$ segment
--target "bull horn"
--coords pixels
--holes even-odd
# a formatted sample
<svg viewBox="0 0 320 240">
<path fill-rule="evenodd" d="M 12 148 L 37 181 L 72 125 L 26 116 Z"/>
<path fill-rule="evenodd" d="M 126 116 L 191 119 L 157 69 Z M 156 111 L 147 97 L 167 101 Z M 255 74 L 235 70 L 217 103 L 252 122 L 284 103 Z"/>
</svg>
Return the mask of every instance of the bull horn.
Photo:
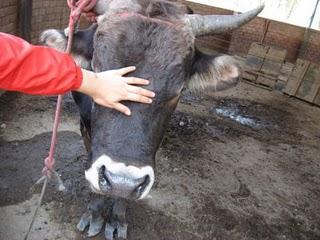
<svg viewBox="0 0 320 240">
<path fill-rule="evenodd" d="M 212 34 L 217 34 L 222 33 L 236 29 L 247 23 L 256 17 L 264 8 L 264 3 L 262 5 L 250 11 L 241 14 L 235 15 L 209 15 L 185 14 L 185 22 L 190 25 L 195 36 L 200 36 Z"/>
</svg>

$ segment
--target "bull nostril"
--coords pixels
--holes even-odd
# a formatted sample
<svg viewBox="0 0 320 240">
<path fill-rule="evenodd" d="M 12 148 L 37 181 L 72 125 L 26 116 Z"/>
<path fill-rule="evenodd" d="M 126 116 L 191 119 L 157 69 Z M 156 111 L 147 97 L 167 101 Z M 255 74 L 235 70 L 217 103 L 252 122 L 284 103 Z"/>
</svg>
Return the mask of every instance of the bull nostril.
<svg viewBox="0 0 320 240">
<path fill-rule="evenodd" d="M 105 191 L 112 189 L 111 188 L 111 184 L 108 178 L 105 173 L 106 169 L 105 165 L 104 167 L 103 165 L 99 170 L 99 182 L 100 186 L 104 192 Z"/>
<path fill-rule="evenodd" d="M 144 179 L 142 183 L 133 191 L 133 194 L 135 198 L 140 198 L 143 193 L 148 185 L 149 185 L 150 181 L 150 178 L 148 174 Z"/>
<path fill-rule="evenodd" d="M 139 199 L 146 194 L 146 190 L 148 189 L 152 179 L 151 175 L 145 173 L 140 175 L 142 177 L 139 177 L 135 174 L 125 169 L 127 171 L 119 171 L 112 169 L 112 172 L 107 166 L 109 165 L 101 165 L 98 169 L 98 181 L 99 189 L 100 193 L 112 195 L 125 198 L 135 199 Z"/>
</svg>

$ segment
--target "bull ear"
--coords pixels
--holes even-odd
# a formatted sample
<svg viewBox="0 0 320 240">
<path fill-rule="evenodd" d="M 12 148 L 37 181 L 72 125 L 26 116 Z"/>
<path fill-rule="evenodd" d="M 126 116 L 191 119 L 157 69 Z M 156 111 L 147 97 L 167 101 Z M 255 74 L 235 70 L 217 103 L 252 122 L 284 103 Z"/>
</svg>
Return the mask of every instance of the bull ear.
<svg viewBox="0 0 320 240">
<path fill-rule="evenodd" d="M 219 91 L 224 90 L 236 85 L 238 83 L 240 74 L 240 69 L 235 59 L 230 56 L 225 55 L 215 56 L 204 54 L 197 50 L 195 56 L 195 60 L 193 64 L 190 78 L 187 82 L 187 88 L 193 91 Z"/>
</svg>

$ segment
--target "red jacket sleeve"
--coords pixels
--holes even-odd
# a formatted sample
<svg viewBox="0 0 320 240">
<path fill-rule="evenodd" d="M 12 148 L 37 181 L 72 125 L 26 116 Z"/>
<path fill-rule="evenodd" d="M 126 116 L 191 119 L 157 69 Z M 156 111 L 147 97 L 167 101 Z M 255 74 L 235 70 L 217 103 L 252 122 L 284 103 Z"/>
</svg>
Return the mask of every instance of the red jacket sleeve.
<svg viewBox="0 0 320 240">
<path fill-rule="evenodd" d="M 5 33 L 0 33 L 0 89 L 24 92 L 29 94 L 50 95 L 62 94 L 68 91 L 78 89 L 82 82 L 82 74 L 81 69 L 77 66 L 72 58 L 67 54 L 62 53 L 50 48 L 42 46 L 34 46 L 19 38 Z"/>
</svg>

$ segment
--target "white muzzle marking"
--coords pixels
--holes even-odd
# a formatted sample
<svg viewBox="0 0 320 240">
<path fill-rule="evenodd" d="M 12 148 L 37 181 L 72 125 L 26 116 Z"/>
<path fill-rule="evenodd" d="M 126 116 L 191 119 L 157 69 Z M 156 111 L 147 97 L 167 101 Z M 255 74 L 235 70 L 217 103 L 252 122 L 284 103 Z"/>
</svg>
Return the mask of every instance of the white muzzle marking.
<svg viewBox="0 0 320 240">
<path fill-rule="evenodd" d="M 103 166 L 105 166 L 107 170 L 116 175 L 122 176 L 126 178 L 136 179 L 144 177 L 148 175 L 150 179 L 150 183 L 146 187 L 144 191 L 138 200 L 145 198 L 148 194 L 153 186 L 154 180 L 154 172 L 152 166 L 147 166 L 139 168 L 131 165 L 127 166 L 123 163 L 116 162 L 106 155 L 102 155 L 97 159 L 87 171 L 85 171 L 85 177 L 89 182 L 94 192 L 98 193 L 103 194 L 100 188 L 99 183 L 99 169 Z"/>
</svg>

